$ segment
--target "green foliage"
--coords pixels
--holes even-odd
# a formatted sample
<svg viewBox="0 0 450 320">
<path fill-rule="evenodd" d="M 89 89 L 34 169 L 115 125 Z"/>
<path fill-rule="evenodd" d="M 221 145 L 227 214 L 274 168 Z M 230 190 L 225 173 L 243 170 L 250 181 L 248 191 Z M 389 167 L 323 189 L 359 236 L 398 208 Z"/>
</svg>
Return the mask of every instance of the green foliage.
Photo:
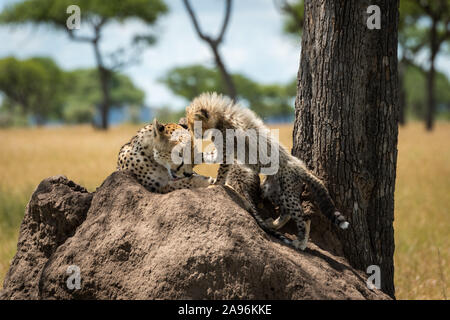
<svg viewBox="0 0 450 320">
<path fill-rule="evenodd" d="M 183 109 L 184 110 L 175 111 L 168 107 L 162 107 L 164 108 L 156 109 L 155 112 L 155 118 L 162 122 L 167 123 L 173 122 L 178 123 L 179 119 L 185 116 L 185 110 Z"/>
<path fill-rule="evenodd" d="M 406 68 L 404 84 L 406 92 L 406 105 L 408 116 L 418 119 L 422 119 L 425 117 L 427 100 L 425 88 L 426 86 L 426 76 L 422 70 L 414 65 L 411 65 Z M 438 110 L 438 115 L 450 112 L 450 82 L 443 73 L 436 73 L 435 92 L 436 106 L 444 106 L 444 109 Z"/>
<path fill-rule="evenodd" d="M 81 24 L 86 23 L 91 23 L 99 19 L 106 23 L 115 20 L 122 22 L 129 18 L 136 18 L 140 19 L 146 23 L 151 24 L 155 22 L 159 15 L 167 12 L 167 7 L 162 0 L 62 0 L 26 0 L 7 5 L 0 15 L 0 23 L 25 23 L 29 22 L 37 24 L 43 23 L 52 25 L 58 28 L 66 28 L 66 21 L 69 15 L 66 12 L 68 6 L 73 5 L 78 5 L 81 10 Z"/>
<path fill-rule="evenodd" d="M 0 60 L 0 90 L 4 95 L 6 100 L 3 105 L 5 109 L 20 108 L 23 114 L 33 114 L 38 122 L 41 123 L 50 118 L 57 118 L 60 114 L 62 103 L 63 73 L 55 63 L 50 58 L 33 58 L 20 61 L 13 57 L 8 57 Z"/>
<path fill-rule="evenodd" d="M 241 74 L 234 74 L 232 75 L 237 91 L 237 97 L 243 104 L 248 106 L 259 115 L 264 118 L 270 117 L 289 116 L 293 114 L 293 99 L 296 93 L 296 86 L 295 82 L 286 85 L 270 84 L 259 84 Z M 168 86 L 174 94 L 184 97 L 188 102 L 201 93 L 214 91 L 219 93 L 226 94 L 226 88 L 218 70 L 214 69 L 210 69 L 200 65 L 192 65 L 194 66 L 178 67 L 170 70 L 160 81 Z"/>
<path fill-rule="evenodd" d="M 416 66 L 415 58 L 420 54 L 425 53 L 431 58 L 435 58 L 430 56 L 431 50 L 431 36 L 433 21 L 435 19 L 436 31 L 436 50 L 442 54 L 448 54 L 444 48 L 449 48 L 450 32 L 447 21 L 450 21 L 450 3 L 446 0 L 400 0 L 400 7 L 399 34 L 399 41 L 401 57 L 401 62 L 407 62 L 408 66 L 404 75 L 404 83 L 406 94 L 406 108 L 408 115 L 414 118 L 423 119 L 426 117 L 427 104 L 427 87 L 426 72 L 429 72 L 423 68 Z M 433 92 L 434 90 L 437 117 L 450 113 L 450 85 L 449 81 L 443 73 L 436 72 Z"/>
<path fill-rule="evenodd" d="M 301 36 L 303 28 L 304 16 L 304 1 L 302 0 L 289 1 L 287 0 L 277 0 L 280 4 L 280 9 L 284 17 L 283 26 L 283 30 L 286 34 L 294 36 L 296 40 Z"/>
<path fill-rule="evenodd" d="M 63 118 L 66 123 L 73 124 L 87 123 L 91 123 L 94 117 L 95 113 L 95 109 L 94 105 L 86 103 L 87 102 L 77 103 L 73 100 L 68 102 L 63 111 Z"/>
<path fill-rule="evenodd" d="M 66 31 L 72 39 L 91 43 L 95 47 L 97 68 L 101 70 L 107 70 L 97 79 L 106 89 L 102 91 L 102 114 L 106 116 L 109 109 L 110 95 L 113 95 L 112 100 L 120 100 L 123 95 L 131 92 L 114 92 L 120 97 L 114 97 L 114 94 L 109 92 L 109 83 L 120 78 L 115 78 L 112 72 L 136 60 L 137 53 L 133 54 L 127 60 L 124 48 L 120 48 L 108 55 L 112 63 L 106 63 L 99 49 L 99 44 L 104 26 L 111 22 L 123 22 L 129 19 L 137 19 L 149 25 L 154 24 L 159 16 L 167 12 L 168 8 L 162 0 L 23 0 L 6 6 L 0 14 L 0 24 L 23 24 L 27 23 L 48 25 L 62 31 Z M 85 31 L 88 27 L 92 34 L 84 34 L 80 35 L 75 31 L 68 29 L 66 25 L 69 15 L 66 10 L 72 5 L 77 5 L 80 9 L 81 28 Z M 89 109 L 86 105 L 80 106 L 70 104 L 64 115 L 72 121 L 81 121 L 89 117 Z M 134 35 L 131 45 L 135 50 L 139 49 L 139 45 L 150 45 L 155 43 L 156 37 L 152 35 Z M 101 126 L 105 130 L 108 126 L 107 116 Z M 127 99 L 138 99 L 137 95 Z"/>
<path fill-rule="evenodd" d="M 432 20 L 436 18 L 437 41 L 448 45 L 450 31 L 447 23 L 450 19 L 450 3 L 446 0 L 400 0 L 400 7 L 399 34 L 399 43 L 407 55 L 414 55 L 423 49 L 429 50 L 431 45 L 430 38 L 430 32 L 432 24 Z"/>
<path fill-rule="evenodd" d="M 5 97 L 4 97 L 0 105 L 0 128 L 11 127 L 23 127 L 28 125 L 28 120 L 26 116 L 20 108 L 14 108 L 12 102 Z"/>
<path fill-rule="evenodd" d="M 13 231 L 10 229 L 14 229 L 19 227 L 24 214 L 24 210 L 29 199 L 29 194 L 31 194 L 33 189 L 30 190 L 26 193 L 14 193 L 10 191 L 3 186 L 0 186 L 0 230 L 7 231 Z"/>
<path fill-rule="evenodd" d="M 189 101 L 196 97 L 198 95 L 203 92 L 218 91 L 216 92 L 224 93 L 225 91 L 220 74 L 215 70 L 204 67 L 200 65 L 194 65 L 187 67 L 179 67 L 171 69 L 160 81 L 168 86 L 174 94 L 184 97 Z"/>
<path fill-rule="evenodd" d="M 3 97 L 0 109 L 0 126 L 24 125 L 27 121 L 26 116 L 31 115 L 41 124 L 48 120 L 63 120 L 69 123 L 84 123 L 91 122 L 97 107 L 101 102 L 102 98 L 97 69 L 82 69 L 66 72 L 62 70 L 49 58 L 34 58 L 23 60 L 18 60 L 12 56 L 0 60 L 0 91 Z M 143 104 L 144 98 L 144 92 L 134 86 L 130 78 L 120 73 L 113 73 L 110 83 L 112 107 L 119 107 L 125 105 L 129 105 L 137 108 Z"/>
<path fill-rule="evenodd" d="M 69 123 L 84 123 L 91 122 L 97 106 L 101 104 L 102 98 L 100 84 L 98 80 L 98 73 L 97 69 L 78 69 L 66 73 L 65 88 L 66 95 L 65 96 L 64 120 Z M 111 86 L 111 103 L 112 107 L 119 107 L 124 105 L 128 105 L 138 107 L 142 105 L 144 100 L 144 93 L 141 89 L 136 88 L 130 78 L 125 75 L 118 73 L 114 73 L 112 77 Z"/>
</svg>

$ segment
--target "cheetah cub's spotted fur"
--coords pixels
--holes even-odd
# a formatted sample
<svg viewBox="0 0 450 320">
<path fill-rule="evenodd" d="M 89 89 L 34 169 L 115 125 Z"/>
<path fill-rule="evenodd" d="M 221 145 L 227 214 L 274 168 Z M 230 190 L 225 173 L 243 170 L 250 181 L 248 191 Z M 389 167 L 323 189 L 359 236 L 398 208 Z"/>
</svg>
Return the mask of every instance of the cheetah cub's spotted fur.
<svg viewBox="0 0 450 320">
<path fill-rule="evenodd" d="M 139 182 L 147 189 L 152 192 L 161 193 L 167 193 L 177 189 L 186 188 L 193 188 L 209 186 L 213 180 L 210 178 L 193 173 L 193 165 L 184 163 L 176 164 L 171 160 L 171 153 L 173 148 L 177 145 L 187 143 L 190 138 L 190 133 L 186 128 L 181 125 L 173 123 L 165 124 L 160 123 L 155 119 L 153 123 L 141 128 L 133 138 L 127 143 L 121 147 L 118 157 L 117 170 L 130 170 L 136 177 Z"/>
<path fill-rule="evenodd" d="M 322 213 L 343 230 L 347 228 L 349 224 L 341 213 L 337 211 L 327 189 L 319 179 L 307 169 L 303 161 L 293 156 L 275 139 L 271 135 L 269 130 L 255 113 L 234 103 L 229 99 L 215 93 L 205 93 L 194 99 L 186 109 L 186 117 L 189 129 L 194 133 L 194 121 L 202 121 L 202 133 L 209 129 L 220 129 L 225 141 L 227 134 L 226 129 L 232 129 L 237 133 L 249 130 L 255 130 L 259 137 L 265 137 L 264 141 L 257 141 L 257 144 L 265 143 L 279 150 L 279 169 L 274 175 L 268 175 L 263 185 L 266 195 L 274 204 L 280 208 L 280 217 L 274 221 L 270 219 L 266 220 L 266 224 L 271 228 L 276 230 L 282 227 L 292 218 L 295 222 L 298 230 L 297 239 L 292 244 L 303 251 L 307 245 L 310 224 L 303 212 L 300 199 L 299 181 L 305 182 L 310 188 L 315 201 Z M 220 164 L 215 184 L 224 185 L 228 174 L 233 164 Z M 245 166 L 258 174 L 267 165 L 258 160 L 256 164 L 251 164 L 245 160 Z M 246 154 L 250 148 L 249 142 L 244 137 Z M 227 154 L 226 144 L 222 142 L 223 155 Z M 235 158 L 238 153 L 234 150 Z M 238 144 L 234 143 L 235 149 Z"/>
</svg>

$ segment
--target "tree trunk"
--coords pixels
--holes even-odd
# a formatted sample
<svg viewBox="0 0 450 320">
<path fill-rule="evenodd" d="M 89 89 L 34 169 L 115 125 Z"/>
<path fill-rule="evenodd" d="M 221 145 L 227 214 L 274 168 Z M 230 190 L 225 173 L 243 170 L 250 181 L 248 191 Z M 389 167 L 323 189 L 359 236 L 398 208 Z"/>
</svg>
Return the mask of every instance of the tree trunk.
<svg viewBox="0 0 450 320">
<path fill-rule="evenodd" d="M 101 122 L 100 129 L 107 130 L 109 126 L 108 118 L 110 105 L 110 96 L 109 85 L 111 72 L 104 67 L 103 62 L 98 44 L 98 39 L 93 43 L 97 65 L 99 75 L 99 79 L 102 93 L 102 101 L 100 106 Z"/>
<path fill-rule="evenodd" d="M 426 129 L 427 131 L 431 131 L 433 129 L 434 123 L 435 104 L 434 97 L 434 84 L 435 72 L 434 61 L 432 61 L 431 64 L 430 69 L 427 74 L 427 101 L 426 122 Z"/>
<path fill-rule="evenodd" d="M 103 98 L 100 111 L 101 113 L 101 129 L 106 130 L 108 129 L 109 125 L 109 119 L 108 119 L 110 104 L 109 84 L 110 76 L 109 71 L 102 67 L 99 67 L 98 70 L 100 79 Z"/>
<path fill-rule="evenodd" d="M 430 41 L 430 52 L 431 50 L 430 59 L 430 66 L 429 70 L 427 74 L 427 101 L 426 122 L 426 130 L 429 131 L 433 130 L 434 120 L 435 106 L 434 91 L 435 69 L 435 58 L 438 50 L 437 45 L 437 22 L 435 19 L 432 24 L 431 30 Z"/>
<path fill-rule="evenodd" d="M 218 47 L 216 46 L 211 45 L 211 46 L 214 56 L 216 64 L 220 72 L 225 85 L 229 96 L 232 100 L 236 101 L 236 97 L 237 95 L 236 90 L 233 79 L 226 69 L 218 50 Z"/>
<path fill-rule="evenodd" d="M 393 280 L 394 270 L 393 262 L 394 244 L 393 220 L 397 151 L 398 121 L 397 32 L 398 22 L 398 0 L 361 0 L 357 1 L 315 0 L 305 0 L 305 19 L 296 103 L 296 115 L 293 154 L 304 160 L 310 169 L 323 179 L 338 207 L 350 220 L 349 230 L 339 230 L 333 227 L 320 215 L 312 215 L 312 241 L 327 249 L 343 254 L 353 266 L 364 271 L 371 265 L 379 265 L 381 273 L 381 289 L 394 298 L 395 293 Z M 368 6 L 376 4 L 381 8 L 381 29 L 369 30 L 366 25 Z"/>
</svg>

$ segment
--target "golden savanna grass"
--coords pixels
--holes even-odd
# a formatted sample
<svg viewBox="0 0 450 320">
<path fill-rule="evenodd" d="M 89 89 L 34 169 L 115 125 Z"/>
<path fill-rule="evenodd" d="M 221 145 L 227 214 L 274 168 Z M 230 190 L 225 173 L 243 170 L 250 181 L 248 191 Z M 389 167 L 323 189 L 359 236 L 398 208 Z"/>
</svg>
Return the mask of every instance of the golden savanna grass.
<svg viewBox="0 0 450 320">
<path fill-rule="evenodd" d="M 438 123 L 434 132 L 426 133 L 421 124 L 411 124 L 399 131 L 399 151 L 395 200 L 395 280 L 397 299 L 443 299 L 447 297 L 450 277 L 448 264 L 450 257 L 449 245 L 450 221 L 450 123 Z M 2 281 L 16 249 L 19 225 L 27 202 L 34 189 L 41 180 L 52 175 L 62 174 L 93 191 L 115 169 L 117 153 L 121 145 L 134 135 L 138 127 L 134 126 L 124 126 L 113 128 L 107 132 L 96 131 L 89 127 L 72 127 L 36 129 L 18 129 L 0 130 L 0 281 Z M 288 147 L 292 147 L 292 126 L 280 126 L 280 139 Z M 215 175 L 216 166 L 201 165 L 197 171 L 202 174 Z"/>
</svg>

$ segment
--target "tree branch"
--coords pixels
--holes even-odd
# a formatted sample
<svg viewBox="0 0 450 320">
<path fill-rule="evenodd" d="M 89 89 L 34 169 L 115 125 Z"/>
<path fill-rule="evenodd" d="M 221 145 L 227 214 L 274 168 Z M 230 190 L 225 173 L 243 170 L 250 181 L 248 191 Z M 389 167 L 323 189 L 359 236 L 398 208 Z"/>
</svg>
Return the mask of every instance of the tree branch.
<svg viewBox="0 0 450 320">
<path fill-rule="evenodd" d="M 443 34 L 442 37 L 438 37 L 438 42 L 439 46 L 444 42 L 449 39 L 450 39 L 450 16 L 448 19 L 447 17 L 445 24 L 444 22 L 445 29 Z"/>
<path fill-rule="evenodd" d="M 74 30 L 66 29 L 71 40 L 82 42 L 94 42 L 96 38 L 94 37 L 76 36 L 73 31 Z"/>
<path fill-rule="evenodd" d="M 212 43 L 213 41 L 210 37 L 204 34 L 201 30 L 198 22 L 196 17 L 188 0 L 183 0 L 185 6 L 190 16 L 193 23 L 195 29 L 199 37 L 205 41 L 209 42 L 207 43 Z"/>
<path fill-rule="evenodd" d="M 290 4 L 289 4 L 287 0 L 283 0 L 277 1 L 279 0 L 274 0 L 274 4 L 279 10 L 282 14 L 286 14 L 291 16 L 291 17 L 294 21 L 299 29 L 297 30 L 303 30 L 304 18 L 300 18 L 297 14 L 296 9 Z"/>
<path fill-rule="evenodd" d="M 221 31 L 217 39 L 216 38 L 216 43 L 218 43 L 218 44 L 222 42 L 224 34 L 227 28 L 229 22 L 231 10 L 232 8 L 232 1 L 230 0 L 226 0 L 226 12 Z"/>
<path fill-rule="evenodd" d="M 94 23 L 93 21 L 90 21 L 94 29 L 94 33 L 95 35 L 94 37 L 80 36 L 75 35 L 74 31 L 70 29 L 66 28 L 65 30 L 67 31 L 70 38 L 75 41 L 84 42 L 89 42 L 93 43 L 97 42 L 100 38 L 101 34 L 100 33 L 103 26 L 107 21 L 107 19 L 103 18 L 101 18 L 98 23 Z"/>
<path fill-rule="evenodd" d="M 434 18 L 434 13 L 431 8 L 431 7 L 428 2 L 424 2 L 420 0 L 416 1 L 413 2 L 415 3 L 423 10 L 432 18 Z"/>
<path fill-rule="evenodd" d="M 414 67 L 418 69 L 421 73 L 426 74 L 427 72 L 423 67 L 418 64 L 417 64 L 410 58 L 406 56 L 404 56 L 400 59 L 399 64 L 402 64 Z"/>
<path fill-rule="evenodd" d="M 229 23 L 232 4 L 232 0 L 226 0 L 226 8 L 225 15 L 219 36 L 215 39 L 203 33 L 200 27 L 194 12 L 188 0 L 183 0 L 185 6 L 189 14 L 194 25 L 194 27 L 199 37 L 203 40 L 208 43 L 214 55 L 216 65 L 220 72 L 225 83 L 229 95 L 232 100 L 236 100 L 236 91 L 232 77 L 226 69 L 219 52 L 218 48 L 222 41 L 226 30 Z"/>
</svg>

